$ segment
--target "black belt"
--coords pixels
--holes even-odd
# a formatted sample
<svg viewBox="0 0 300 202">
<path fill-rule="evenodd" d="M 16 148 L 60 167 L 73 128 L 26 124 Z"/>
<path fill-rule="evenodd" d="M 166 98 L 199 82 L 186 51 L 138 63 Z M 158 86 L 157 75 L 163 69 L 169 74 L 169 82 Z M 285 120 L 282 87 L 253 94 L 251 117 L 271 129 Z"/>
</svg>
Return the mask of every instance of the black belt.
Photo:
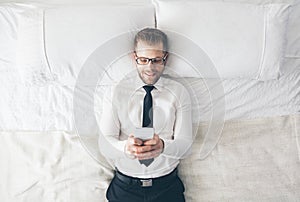
<svg viewBox="0 0 300 202">
<path fill-rule="evenodd" d="M 175 168 L 172 172 L 164 176 L 159 177 L 155 178 L 145 178 L 147 179 L 141 178 L 137 178 L 128 176 L 124 174 L 117 170 L 115 173 L 115 176 L 120 180 L 125 183 L 129 185 L 138 185 L 142 187 L 150 187 L 154 184 L 156 184 L 165 183 L 170 181 L 177 177 L 177 168 Z"/>
</svg>

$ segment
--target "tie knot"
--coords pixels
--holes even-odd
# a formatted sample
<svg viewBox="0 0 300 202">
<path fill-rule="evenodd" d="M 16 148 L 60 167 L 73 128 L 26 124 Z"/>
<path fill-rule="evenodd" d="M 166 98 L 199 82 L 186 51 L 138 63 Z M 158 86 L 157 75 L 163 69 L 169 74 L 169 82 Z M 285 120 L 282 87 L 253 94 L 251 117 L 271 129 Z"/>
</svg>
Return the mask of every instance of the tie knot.
<svg viewBox="0 0 300 202">
<path fill-rule="evenodd" d="M 147 93 L 149 93 L 153 90 L 154 86 L 153 86 L 145 85 L 147 86 L 143 86 L 143 87 Z"/>
</svg>

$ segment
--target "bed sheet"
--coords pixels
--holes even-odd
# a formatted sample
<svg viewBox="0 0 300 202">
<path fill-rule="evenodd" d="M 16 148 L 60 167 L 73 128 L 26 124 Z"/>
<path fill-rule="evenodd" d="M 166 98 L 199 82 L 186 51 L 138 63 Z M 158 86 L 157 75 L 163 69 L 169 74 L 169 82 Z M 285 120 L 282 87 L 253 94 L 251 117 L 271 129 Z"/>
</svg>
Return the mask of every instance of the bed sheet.
<svg viewBox="0 0 300 202">
<path fill-rule="evenodd" d="M 202 123 L 200 129 L 194 142 L 191 156 L 181 162 L 179 173 L 186 187 L 185 195 L 188 202 L 209 201 L 215 202 L 220 201 L 270 201 L 274 202 L 285 201 L 297 201 L 300 196 L 300 179 L 299 175 L 300 161 L 299 137 L 300 125 L 300 115 L 292 115 L 288 116 L 278 116 L 240 121 L 226 121 L 219 144 L 206 159 L 199 159 L 199 151 L 202 146 L 204 136 L 208 123 Z M 113 174 L 113 169 L 107 161 L 99 154 L 99 161 L 95 161 L 86 151 L 80 141 L 80 137 L 73 133 L 62 131 L 45 131 L 41 132 L 31 131 L 0 131 L 0 161 L 0 197 L 2 202 L 30 202 L 34 201 L 45 202 L 80 202 L 84 201 L 95 202 L 99 201 L 105 202 L 105 193 Z M 97 142 L 97 137 L 87 137 L 88 141 Z"/>
<path fill-rule="evenodd" d="M 194 122 L 205 121 L 210 120 L 212 109 L 212 103 L 220 103 L 223 97 L 225 100 L 225 120 L 234 120 L 251 119 L 259 117 L 266 117 L 293 114 L 300 114 L 300 60 L 294 60 L 285 59 L 285 67 L 280 78 L 276 80 L 262 81 L 242 79 L 225 79 L 220 81 L 208 79 L 202 80 L 189 78 L 177 79 L 180 82 L 187 83 L 190 89 L 194 89 L 194 91 L 198 93 L 191 95 L 194 97 L 193 101 L 198 100 L 196 104 L 193 105 L 194 111 L 198 111 L 197 117 L 193 117 Z M 204 82 L 214 82 L 216 83 L 221 82 L 224 89 L 224 94 L 217 92 L 218 94 L 215 100 L 211 100 L 211 94 L 217 91 L 213 88 L 208 89 Z"/>
<path fill-rule="evenodd" d="M 187 82 L 194 91 L 191 96 L 198 101 L 193 106 L 193 110 L 200 112 L 194 114 L 193 121 L 200 126 L 191 157 L 183 161 L 179 169 L 182 178 L 186 186 L 186 192 L 187 202 L 209 201 L 297 201 L 300 197 L 300 180 L 299 176 L 300 160 L 300 115 L 300 60 L 292 58 L 285 61 L 285 67 L 279 80 L 262 81 L 243 79 L 221 80 L 225 92 L 216 97 L 215 103 L 225 98 L 225 125 L 219 143 L 205 160 L 198 158 L 198 154 L 211 114 L 211 107 L 210 93 L 214 92 L 214 88 L 208 90 L 203 79 L 187 78 L 175 79 L 183 83 Z M 74 85 L 62 85 L 53 81 L 42 80 L 36 85 L 21 85 L 14 76 L 0 81 L 0 160 L 0 200 L 6 202 L 30 202 L 34 201 L 47 202 L 60 202 L 105 201 L 105 191 L 113 175 L 112 167 L 99 153 L 96 160 L 90 153 L 97 154 L 97 127 L 90 122 L 88 117 L 82 117 L 88 135 L 79 137 L 76 133 L 76 126 L 73 113 Z M 92 86 L 80 86 L 78 98 L 81 112 L 93 99 L 87 92 Z M 101 88 L 106 86 L 100 86 L 95 93 L 96 113 L 101 114 Z M 216 79 L 209 82 L 218 82 Z"/>
<path fill-rule="evenodd" d="M 74 86 L 68 85 L 63 85 L 53 82 L 44 82 L 39 85 L 21 85 L 17 83 L 1 81 L 0 86 L 1 97 L 0 102 L 0 130 L 24 130 L 41 131 L 54 130 L 73 131 L 77 128 L 74 122 L 74 110 L 73 106 L 74 96 Z M 225 98 L 225 120 L 249 119 L 282 115 L 297 114 L 300 112 L 300 60 L 286 61 L 290 68 L 286 68 L 284 75 L 277 80 L 263 81 L 240 79 L 233 79 L 221 80 L 224 90 L 224 94 L 217 95 L 214 101 L 217 103 Z M 211 104 L 210 93 L 214 93 L 214 88 L 208 89 L 205 84 L 208 80 L 193 78 L 183 78 L 175 80 L 183 83 L 187 83 L 189 88 L 193 89 L 191 96 L 194 101 L 193 110 L 198 112 L 194 114 L 193 123 L 210 120 L 213 107 Z M 95 98 L 87 92 L 93 88 L 92 86 L 79 86 L 76 98 L 79 104 L 79 110 L 83 111 L 91 102 L 95 104 L 95 115 L 101 113 L 101 103 L 103 86 L 97 86 L 95 93 Z M 97 127 L 88 121 L 82 121 L 87 129 L 86 133 L 95 134 L 97 131 Z M 211 78 L 210 82 L 220 82 Z M 89 119 L 89 117 L 83 117 L 83 119 Z"/>
</svg>

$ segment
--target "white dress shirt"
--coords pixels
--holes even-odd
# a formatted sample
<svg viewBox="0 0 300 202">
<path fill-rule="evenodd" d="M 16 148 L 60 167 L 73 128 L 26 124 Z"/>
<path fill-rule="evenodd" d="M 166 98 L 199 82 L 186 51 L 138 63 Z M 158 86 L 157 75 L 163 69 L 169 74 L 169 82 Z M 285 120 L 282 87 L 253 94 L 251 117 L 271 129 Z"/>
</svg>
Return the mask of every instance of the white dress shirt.
<svg viewBox="0 0 300 202">
<path fill-rule="evenodd" d="M 134 132 L 135 128 L 142 128 L 143 102 L 146 92 L 142 87 L 145 85 L 136 73 L 124 79 L 119 84 L 112 87 L 107 90 L 103 99 L 103 108 L 99 126 L 100 130 L 99 143 L 100 152 L 107 158 L 113 160 L 115 167 L 121 172 L 129 176 L 143 178 L 150 178 L 159 177 L 168 174 L 177 167 L 180 159 L 186 157 L 190 152 L 192 141 L 191 103 L 189 94 L 183 85 L 175 81 L 162 77 L 154 84 L 154 88 L 151 92 L 153 100 L 153 125 L 154 131 L 164 142 L 164 151 L 147 167 L 136 159 L 129 158 L 124 152 L 126 141 L 129 135 Z"/>
</svg>

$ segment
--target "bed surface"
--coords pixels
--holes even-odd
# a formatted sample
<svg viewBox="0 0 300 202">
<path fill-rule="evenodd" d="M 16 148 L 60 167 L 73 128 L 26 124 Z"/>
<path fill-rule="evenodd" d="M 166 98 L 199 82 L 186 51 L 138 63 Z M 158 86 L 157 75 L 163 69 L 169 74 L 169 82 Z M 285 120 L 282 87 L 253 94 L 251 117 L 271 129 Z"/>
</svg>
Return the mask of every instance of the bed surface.
<svg viewBox="0 0 300 202">
<path fill-rule="evenodd" d="M 168 77 L 188 86 L 193 102 L 193 122 L 196 133 L 192 155 L 180 163 L 179 172 L 186 187 L 186 202 L 209 201 L 268 201 L 272 202 L 299 201 L 300 195 L 300 179 L 299 175 L 300 161 L 300 71 L 299 40 L 297 16 L 294 11 L 292 17 L 295 23 L 289 26 L 294 32 L 288 34 L 288 51 L 283 62 L 279 78 L 271 80 L 257 80 L 248 78 L 214 79 L 205 79 L 188 77 L 178 78 Z M 86 107 L 93 103 L 95 116 L 101 115 L 103 92 L 109 85 L 98 85 L 94 94 L 88 94 L 94 87 L 87 84 L 77 85 L 76 98 L 77 108 L 83 115 L 80 119 L 86 134 L 78 135 L 74 117 L 74 84 L 78 70 L 67 61 L 65 66 L 57 66 L 53 69 L 47 62 L 43 34 L 36 39 L 33 35 L 43 33 L 43 12 L 40 10 L 28 23 L 33 23 L 32 29 L 25 29 L 28 37 L 21 40 L 31 58 L 24 55 L 23 60 L 28 63 L 22 70 L 15 68 L 0 69 L 0 143 L 0 201 L 9 202 L 60 202 L 105 201 L 105 192 L 113 175 L 113 166 L 99 153 L 97 125 L 90 121 L 89 113 L 85 113 Z M 224 118 L 224 125 L 216 146 L 209 148 L 207 157 L 200 156 L 210 124 L 212 113 L 215 106 L 212 103 L 221 105 L 225 112 L 218 117 Z M 39 54 L 31 54 L 31 48 L 40 51 L 34 46 L 28 46 L 28 40 L 39 40 L 42 50 Z M 62 70 L 57 78 L 52 71 L 56 68 Z M 23 82 L 24 77 L 35 80 L 30 83 Z M 222 87 L 223 92 L 218 91 L 217 87 Z M 39 22 L 36 30 L 35 22 Z M 36 0 L 42 4 L 43 0 Z M 73 44 L 71 37 L 69 43 Z M 94 0 L 88 1 L 95 4 Z M 28 34 L 30 30 L 34 34 Z M 31 59 L 35 59 L 33 65 Z M 211 88 L 207 87 L 209 82 Z"/>
<path fill-rule="evenodd" d="M 206 201 L 296 201 L 300 198 L 299 161 L 300 152 L 299 147 L 300 115 L 292 115 L 288 116 L 278 116 L 240 121 L 226 121 L 220 142 L 210 155 L 204 160 L 199 160 L 199 151 L 202 145 L 204 135 L 207 128 L 207 123 L 202 123 L 193 146 L 192 155 L 187 159 L 183 160 L 179 168 L 179 173 L 186 186 L 186 197 L 188 202 Z M 69 201 L 78 202 L 87 201 L 92 202 L 105 201 L 105 191 L 113 175 L 112 167 L 99 155 L 97 161 L 90 156 L 84 148 L 77 134 L 61 131 L 47 131 L 42 132 L 32 131 L 0 131 L 0 138 L 1 142 L 0 153 L 1 158 L 0 175 L 2 181 L 0 189 L 1 200 L 12 202 L 23 201 L 58 202 Z M 97 137 L 86 137 L 90 142 L 97 141 Z"/>
</svg>

